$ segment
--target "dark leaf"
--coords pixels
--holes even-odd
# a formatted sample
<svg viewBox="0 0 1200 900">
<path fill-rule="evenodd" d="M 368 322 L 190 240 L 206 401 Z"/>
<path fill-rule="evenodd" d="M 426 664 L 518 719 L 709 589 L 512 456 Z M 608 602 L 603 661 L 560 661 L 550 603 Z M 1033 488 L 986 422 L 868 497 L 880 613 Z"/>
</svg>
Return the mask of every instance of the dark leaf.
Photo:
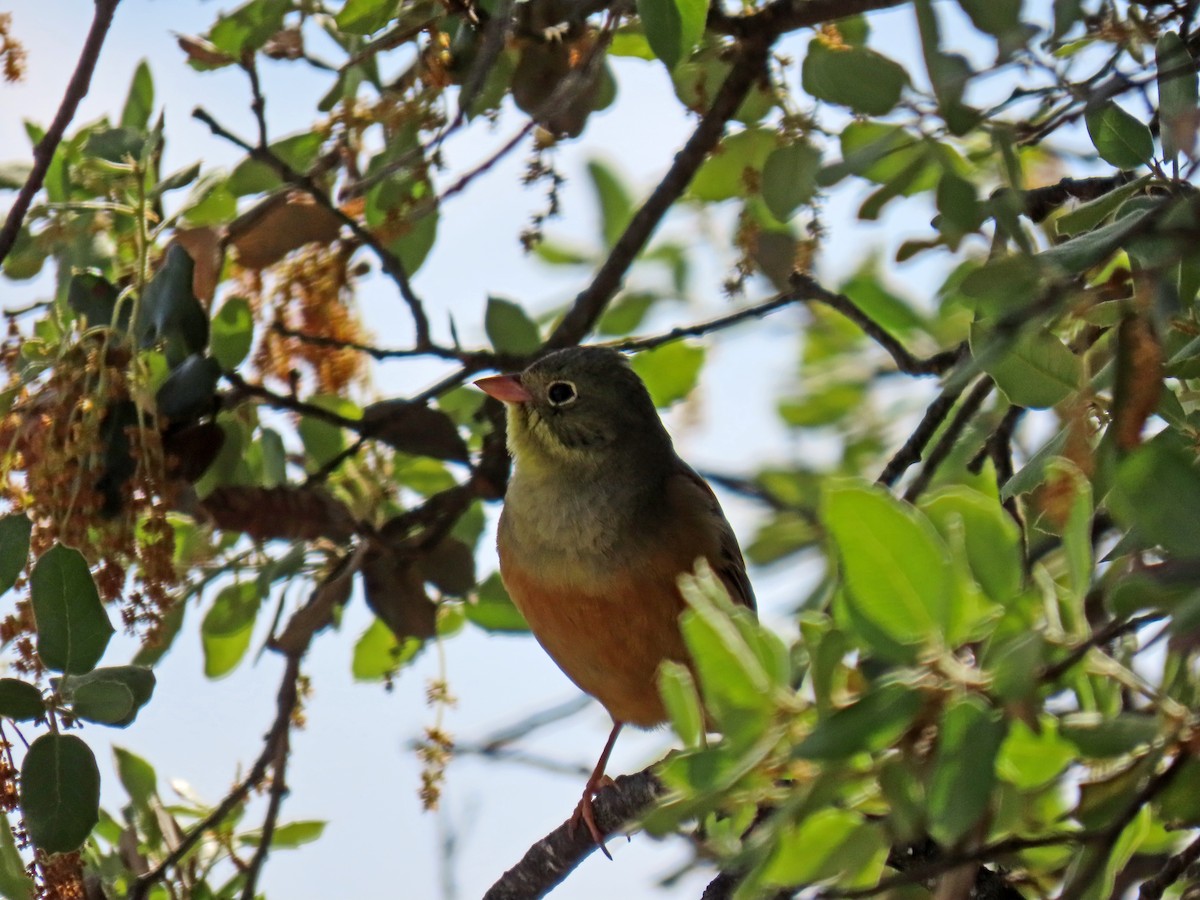
<svg viewBox="0 0 1200 900">
<path fill-rule="evenodd" d="M 85 559 L 78 551 L 59 544 L 42 554 L 35 565 L 30 580 L 30 595 L 37 628 L 37 644 L 39 656 L 44 664 L 53 671 L 82 675 L 92 670 L 103 654 L 114 631 L 100 599 Z"/>
<path fill-rule="evenodd" d="M 125 727 L 133 722 L 139 709 L 148 702 L 154 690 L 156 679 L 152 670 L 142 666 L 101 667 L 81 676 L 68 676 L 62 680 L 60 688 L 77 717 L 102 724 Z"/>
<path fill-rule="evenodd" d="M 355 532 L 356 523 L 349 509 L 340 501 L 319 487 L 290 487 L 262 488 L 251 486 L 227 486 L 215 489 L 203 500 L 202 507 L 219 529 L 243 532 L 258 540 L 278 539 L 313 540 L 321 536 L 336 541 L 345 541 Z"/>
<path fill-rule="evenodd" d="M 432 583 L 443 593 L 455 596 L 463 596 L 474 587 L 476 582 L 474 553 L 471 548 L 461 541 L 453 538 L 445 538 L 428 550 L 420 557 L 418 565 L 425 580 Z"/>
<path fill-rule="evenodd" d="M 10 589 L 27 564 L 29 552 L 32 521 L 22 513 L 12 513 L 0 519 L 0 596 Z"/>
<path fill-rule="evenodd" d="M 29 721 L 38 719 L 45 715 L 45 707 L 41 692 L 36 686 L 14 678 L 1 678 L 0 683 L 0 716 L 19 721 Z"/>
<path fill-rule="evenodd" d="M 437 607 L 426 593 L 422 577 L 414 563 L 397 552 L 373 552 L 367 555 L 362 568 L 364 591 L 368 606 L 388 627 L 399 642 L 409 638 L 427 639 L 435 636 Z"/>
<path fill-rule="evenodd" d="M 423 404 L 400 400 L 389 400 L 368 405 L 363 412 L 364 429 L 372 436 L 405 453 L 439 459 L 465 462 L 468 458 L 468 449 L 454 422 L 446 413 Z"/>
<path fill-rule="evenodd" d="M 161 342 L 165 343 L 168 360 L 175 365 L 189 354 L 201 352 L 208 343 L 208 316 L 196 298 L 193 288 L 194 262 L 186 250 L 178 244 L 174 244 L 168 249 L 165 261 L 153 277 L 143 293 L 138 313 L 137 331 L 144 347 Z"/>
<path fill-rule="evenodd" d="M 71 852 L 79 847 L 99 820 L 100 778 L 94 755 L 88 746 L 76 735 L 43 734 L 30 745 L 21 767 L 20 802 L 30 840 L 41 850 L 48 853 Z"/>
<path fill-rule="evenodd" d="M 113 318 L 118 297 L 118 290 L 101 276 L 91 273 L 77 273 L 70 278 L 67 298 L 68 304 L 75 313 L 85 318 L 89 327 L 106 326 L 114 325 Z M 122 308 L 122 321 L 114 324 L 122 330 L 128 327 L 129 304 Z"/>
<path fill-rule="evenodd" d="M 221 375 L 221 368 L 218 362 L 211 357 L 193 353 L 181 361 L 173 370 L 157 392 L 156 399 L 159 414 L 172 422 L 183 422 L 197 418 L 214 410 L 216 387 Z"/>
</svg>

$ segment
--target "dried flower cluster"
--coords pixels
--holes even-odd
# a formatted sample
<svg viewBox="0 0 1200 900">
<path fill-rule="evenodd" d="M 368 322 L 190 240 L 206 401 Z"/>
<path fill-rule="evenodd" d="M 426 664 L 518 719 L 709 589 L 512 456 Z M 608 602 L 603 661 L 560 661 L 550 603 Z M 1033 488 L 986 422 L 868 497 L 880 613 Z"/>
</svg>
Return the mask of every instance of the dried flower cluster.
<svg viewBox="0 0 1200 900">
<path fill-rule="evenodd" d="M 331 341 L 352 344 L 364 342 L 364 330 L 353 306 L 347 266 L 349 255 L 342 245 L 324 246 L 311 244 L 285 258 L 270 269 L 269 278 L 252 294 L 257 308 L 268 311 L 264 315 L 287 331 L 318 335 Z M 290 384 L 299 365 L 303 365 L 311 372 L 318 393 L 341 394 L 364 375 L 363 355 L 350 348 L 311 343 L 273 329 L 266 329 L 253 361 L 262 373 Z"/>
<path fill-rule="evenodd" d="M 12 33 L 12 18 L 11 13 L 0 13 L 0 67 L 3 71 L 3 78 L 9 82 L 17 82 L 23 79 L 26 69 L 26 60 L 27 56 L 25 48 Z"/>
<path fill-rule="evenodd" d="M 166 472 L 162 442 L 153 417 L 135 403 L 136 386 L 129 349 L 94 332 L 72 344 L 41 376 L 22 384 L 21 336 L 13 327 L 0 350 L 0 367 L 9 373 L 8 389 L 16 392 L 12 404 L 0 420 L 0 506 L 27 514 L 33 524 L 31 548 L 35 558 L 57 542 L 79 549 L 93 566 L 98 591 L 105 602 L 120 602 L 123 624 L 151 638 L 170 603 L 170 591 L 179 583 L 174 564 L 174 535 L 167 518 L 175 494 Z M 17 645 L 19 669 L 36 672 L 38 666 L 30 639 L 35 623 L 24 600 L 0 624 L 0 640 Z M 134 570 L 133 590 L 127 591 L 127 571 Z"/>
</svg>

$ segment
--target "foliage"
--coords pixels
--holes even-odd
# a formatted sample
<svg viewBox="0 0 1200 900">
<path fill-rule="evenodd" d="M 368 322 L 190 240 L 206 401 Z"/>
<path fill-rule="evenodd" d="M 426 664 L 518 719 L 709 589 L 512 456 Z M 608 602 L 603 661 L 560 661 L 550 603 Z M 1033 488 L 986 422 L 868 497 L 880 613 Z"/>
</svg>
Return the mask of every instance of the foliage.
<svg viewBox="0 0 1200 900">
<path fill-rule="evenodd" d="M 737 14 L 683 0 L 606 4 L 250 0 L 178 44 L 195 70 L 242 69 L 259 133 L 239 137 L 202 109 L 195 116 L 246 154 L 234 168 L 160 171 L 167 131 L 149 67 L 137 66 L 119 117 L 80 125 L 61 137 L 30 123 L 38 166 L 0 168 L 0 188 L 34 203 L 0 245 L 5 278 L 45 285 L 41 302 L 11 311 L 0 355 L 0 590 L 9 598 L 0 632 L 15 677 L 0 679 L 0 893 L 67 897 L 88 872 L 110 896 L 252 896 L 268 851 L 320 838 L 321 822 L 280 823 L 290 731 L 302 718 L 304 654 L 359 589 L 376 620 L 347 654 L 356 678 L 390 683 L 427 643 L 473 629 L 525 631 L 492 567 L 476 569 L 487 503 L 501 498 L 508 471 L 499 408 L 462 385 L 480 370 L 513 368 L 596 333 L 627 350 L 661 408 L 694 394 L 714 332 L 792 304 L 809 307 L 797 368 L 777 406 L 780 423 L 830 452 L 713 479 L 763 503 L 763 520 L 745 546 L 753 564 L 821 571 L 818 588 L 795 600 L 798 639 L 781 636 L 730 604 L 707 572 L 685 579 L 683 628 L 695 665 L 664 667 L 660 686 L 683 748 L 661 765 L 662 802 L 642 817 L 652 834 L 687 832 L 739 899 L 819 885 L 826 894 L 946 885 L 970 863 L 975 886 L 1091 900 L 1140 880 L 1144 897 L 1161 896 L 1200 852 L 1195 749 L 1198 625 L 1200 292 L 1195 5 L 1056 0 L 1047 25 L 1018 2 L 958 2 L 988 61 L 949 51 L 948 6 L 912 0 L 924 66 L 902 66 L 868 18 L 832 1 L 746 3 Z M 210 679 L 242 665 L 261 616 L 274 616 L 269 646 L 288 660 L 276 717 L 257 762 L 219 805 L 163 802 L 152 763 L 120 748 L 115 763 L 129 802 L 116 817 L 101 809 L 92 727 L 125 727 L 154 696 L 154 665 L 186 629 L 198 629 Z M 501 295 L 480 304 L 475 349 L 433 327 L 412 279 L 439 238 L 439 208 L 521 147 L 548 203 L 518 239 L 541 264 L 580 273 L 587 287 L 548 316 Z M 616 89 L 648 74 L 625 59 L 656 59 L 698 122 L 659 184 L 641 201 L 614 168 L 595 159 L 586 171 L 601 214 L 593 247 L 572 246 L 546 231 L 561 210 L 554 147 L 588 137 L 593 113 L 631 98 Z M 866 189 L 858 219 L 934 215 L 926 233 L 901 245 L 896 262 L 922 258 L 943 280 L 915 301 L 889 288 L 885 262 L 869 259 L 834 291 L 811 277 L 821 256 L 856 239 L 825 229 L 824 198 Z M 727 292 L 766 296 L 720 318 L 657 335 L 647 326 L 696 293 L 694 267 L 712 247 L 651 236 L 667 214 L 694 225 L 713 217 L 732 226 Z M 268 136 L 258 68 L 311 65 L 329 74 L 308 132 Z M 372 265 L 394 286 L 412 321 L 405 347 L 373 347 L 356 313 L 355 292 Z M 370 361 L 416 355 L 456 366 L 435 388 L 377 401 L 369 389 Z M 475 170 L 447 170 L 440 151 L 479 119 L 525 124 Z M 438 719 L 422 745 L 424 802 L 435 806 L 451 744 Z M 144 642 L 129 665 L 106 658 L 116 621 Z M 264 786 L 270 799 L 262 827 L 241 828 L 246 796 Z M 773 49 L 787 34 L 811 27 L 795 60 Z M 318 33 L 340 54 L 331 63 L 306 49 Z M 441 681 L 427 691 L 437 711 L 452 701 Z M 20 44 L 0 19 L 10 70 Z M 923 414 L 919 377 L 939 382 Z"/>
</svg>

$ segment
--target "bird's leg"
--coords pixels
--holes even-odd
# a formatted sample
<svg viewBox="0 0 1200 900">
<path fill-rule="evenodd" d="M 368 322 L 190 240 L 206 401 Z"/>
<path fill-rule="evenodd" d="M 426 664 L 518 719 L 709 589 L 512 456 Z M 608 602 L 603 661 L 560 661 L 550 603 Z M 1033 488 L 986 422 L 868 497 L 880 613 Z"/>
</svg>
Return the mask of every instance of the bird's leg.
<svg viewBox="0 0 1200 900">
<path fill-rule="evenodd" d="M 613 859 L 604 842 L 604 837 L 595 820 L 593 806 L 593 798 L 601 788 L 614 782 L 604 774 L 607 763 L 624 723 L 616 721 L 596 765 L 586 784 L 581 798 L 571 819 L 572 830 L 582 821 L 586 826 L 592 838 L 609 860 Z"/>
</svg>

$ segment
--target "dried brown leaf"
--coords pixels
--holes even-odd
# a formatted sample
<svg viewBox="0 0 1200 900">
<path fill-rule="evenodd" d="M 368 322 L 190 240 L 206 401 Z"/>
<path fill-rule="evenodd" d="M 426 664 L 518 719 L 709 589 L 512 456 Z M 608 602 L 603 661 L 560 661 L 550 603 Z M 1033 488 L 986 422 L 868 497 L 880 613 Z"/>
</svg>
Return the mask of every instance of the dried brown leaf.
<svg viewBox="0 0 1200 900">
<path fill-rule="evenodd" d="M 1127 451 L 1139 446 L 1144 424 L 1157 407 L 1162 390 L 1164 360 L 1162 346 L 1152 326 L 1143 315 L 1129 314 L 1122 321 L 1118 329 L 1115 385 L 1112 411 L 1114 431 L 1118 448 Z"/>
<path fill-rule="evenodd" d="M 412 558 L 404 554 L 384 551 L 373 551 L 367 554 L 362 568 L 364 592 L 368 606 L 389 628 L 399 641 L 411 637 L 422 639 L 433 637 L 436 631 L 436 618 L 437 608 L 426 592 L 423 578 Z"/>
<path fill-rule="evenodd" d="M 202 501 L 201 506 L 219 529 L 244 532 L 257 540 L 275 539 L 312 540 L 322 537 L 337 541 L 345 541 L 353 535 L 356 529 L 355 519 L 344 504 L 319 487 L 287 487 L 265 488 L 250 486 L 224 486 L 216 489 Z"/>
<path fill-rule="evenodd" d="M 220 232 L 215 227 L 204 227 L 177 229 L 174 236 L 175 242 L 182 246 L 194 262 L 193 277 L 193 292 L 206 308 L 209 308 L 220 280 L 220 275 L 223 263 L 224 251 Z"/>
<path fill-rule="evenodd" d="M 228 240 L 237 250 L 239 264 L 250 269 L 262 269 L 277 262 L 290 252 L 309 243 L 330 244 L 337 238 L 341 223 L 337 215 L 304 192 L 285 190 L 271 195 L 234 220 L 228 227 Z"/>
</svg>

